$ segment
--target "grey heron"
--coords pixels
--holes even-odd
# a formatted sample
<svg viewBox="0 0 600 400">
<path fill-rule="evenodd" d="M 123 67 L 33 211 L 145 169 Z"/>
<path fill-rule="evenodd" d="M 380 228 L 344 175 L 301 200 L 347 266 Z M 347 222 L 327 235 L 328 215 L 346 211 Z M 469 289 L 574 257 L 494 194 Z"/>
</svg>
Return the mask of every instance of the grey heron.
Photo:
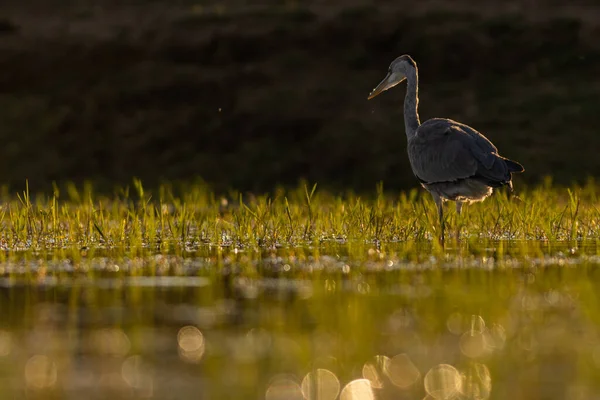
<svg viewBox="0 0 600 400">
<path fill-rule="evenodd" d="M 449 119 L 433 118 L 421 123 L 418 114 L 418 70 L 415 61 L 408 55 L 401 55 L 390 64 L 387 75 L 368 97 L 370 99 L 406 80 L 407 88 L 404 103 L 404 120 L 409 161 L 414 174 L 426 190 L 430 192 L 437 207 L 440 222 L 442 243 L 444 239 L 443 202 L 450 200 L 455 201 L 457 213 L 460 214 L 462 204 L 482 201 L 492 194 L 494 188 L 506 186 L 512 191 L 512 173 L 523 172 L 525 168 L 519 163 L 500 156 L 496 147 L 483 135 L 469 126 Z"/>
</svg>

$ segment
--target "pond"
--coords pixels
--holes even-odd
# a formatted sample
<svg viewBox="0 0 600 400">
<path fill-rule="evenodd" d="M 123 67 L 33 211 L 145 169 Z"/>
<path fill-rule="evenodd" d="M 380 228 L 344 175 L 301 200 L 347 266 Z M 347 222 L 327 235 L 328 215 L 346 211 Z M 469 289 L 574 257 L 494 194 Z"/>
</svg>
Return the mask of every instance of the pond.
<svg viewBox="0 0 600 400">
<path fill-rule="evenodd" d="M 600 258 L 596 242 L 521 241 L 454 242 L 437 251 L 429 242 L 376 243 L 331 241 L 309 246 L 262 249 L 204 246 L 188 251 L 153 252 L 147 249 L 90 250 L 11 253 L 0 266 L 0 398 L 56 399 L 71 398 L 102 399 L 333 399 L 350 400 L 385 399 L 590 399 L 600 394 Z"/>
</svg>

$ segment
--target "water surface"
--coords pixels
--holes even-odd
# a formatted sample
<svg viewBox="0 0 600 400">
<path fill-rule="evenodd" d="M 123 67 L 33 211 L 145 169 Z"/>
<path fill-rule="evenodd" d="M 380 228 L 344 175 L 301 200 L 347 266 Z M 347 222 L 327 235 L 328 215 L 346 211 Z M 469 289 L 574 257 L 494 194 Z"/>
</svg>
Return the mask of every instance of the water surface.
<svg viewBox="0 0 600 400">
<path fill-rule="evenodd" d="M 587 399 L 600 397 L 600 306 L 597 295 L 600 284 L 600 256 L 595 242 L 562 242 L 509 241 L 451 244 L 442 252 L 428 242 L 387 244 L 326 242 L 308 247 L 261 249 L 203 246 L 184 252 L 177 250 L 158 253 L 148 249 L 117 249 L 11 253 L 0 266 L 0 398 L 87 399 L 337 399 Z"/>
</svg>

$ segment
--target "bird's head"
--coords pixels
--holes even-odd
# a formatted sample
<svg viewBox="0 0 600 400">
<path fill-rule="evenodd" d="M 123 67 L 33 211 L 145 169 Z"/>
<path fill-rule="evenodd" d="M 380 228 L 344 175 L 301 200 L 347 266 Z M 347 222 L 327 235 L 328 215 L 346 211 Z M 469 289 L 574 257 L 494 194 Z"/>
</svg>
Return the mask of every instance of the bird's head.
<svg viewBox="0 0 600 400">
<path fill-rule="evenodd" d="M 407 76 L 416 70 L 416 62 L 408 55 L 402 55 L 394 60 L 390 65 L 386 76 L 372 91 L 368 97 L 369 100 L 373 98 L 384 91 L 393 87 L 405 80 Z"/>
</svg>

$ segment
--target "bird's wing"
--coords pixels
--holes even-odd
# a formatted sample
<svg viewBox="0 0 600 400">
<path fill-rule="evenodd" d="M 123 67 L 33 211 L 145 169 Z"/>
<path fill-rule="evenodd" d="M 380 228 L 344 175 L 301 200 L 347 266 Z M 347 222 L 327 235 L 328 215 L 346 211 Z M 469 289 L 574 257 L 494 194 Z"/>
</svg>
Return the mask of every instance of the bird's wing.
<svg viewBox="0 0 600 400">
<path fill-rule="evenodd" d="M 498 150 L 492 142 L 476 130 L 467 125 L 452 121 L 451 122 L 452 125 L 467 133 L 472 141 L 470 143 L 473 147 L 473 155 L 487 168 L 492 168 L 497 155 L 498 155 Z"/>
<path fill-rule="evenodd" d="M 428 121 L 420 126 L 415 136 L 409 140 L 408 149 L 409 157 L 413 171 L 418 178 L 425 183 L 448 182 L 466 178 L 473 178 L 481 180 L 491 186 L 500 186 L 510 180 L 510 174 L 503 158 L 498 155 L 495 146 L 481 134 L 471 128 L 465 129 L 466 125 L 460 124 L 450 120 L 437 119 Z"/>
</svg>

